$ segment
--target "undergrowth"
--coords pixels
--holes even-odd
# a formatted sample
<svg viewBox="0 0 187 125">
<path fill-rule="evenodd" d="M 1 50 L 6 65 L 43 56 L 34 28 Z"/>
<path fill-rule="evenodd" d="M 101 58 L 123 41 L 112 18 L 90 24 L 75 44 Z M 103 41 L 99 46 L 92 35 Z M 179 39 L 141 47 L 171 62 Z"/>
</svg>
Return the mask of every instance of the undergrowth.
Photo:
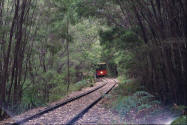
<svg viewBox="0 0 187 125">
<path fill-rule="evenodd" d="M 93 86 L 93 83 L 88 80 L 83 80 L 81 81 L 80 81 L 73 85 L 72 86 L 71 90 L 73 91 L 77 91 L 78 90 L 79 91 L 83 89 L 81 88 L 89 87 Z"/>
<path fill-rule="evenodd" d="M 159 101 L 155 99 L 155 96 L 145 91 L 143 85 L 142 87 L 138 81 L 138 80 L 133 79 L 129 79 L 121 78 L 120 76 L 119 81 L 120 81 L 117 88 L 114 89 L 112 96 L 107 96 L 107 98 L 111 98 L 113 100 L 111 105 L 110 103 L 109 105 L 111 106 L 105 105 L 111 108 L 116 112 L 129 121 L 132 120 L 142 117 L 146 118 L 148 114 L 154 114 L 152 113 L 156 112 L 156 108 L 160 103 Z M 150 113 L 147 113 L 148 112 Z"/>
<path fill-rule="evenodd" d="M 58 86 L 58 87 L 54 89 L 53 96 L 52 94 L 49 102 L 53 102 L 57 100 L 62 98 L 67 95 L 67 85 L 60 85 L 62 86 Z M 80 91 L 84 88 L 87 87 L 91 87 L 93 86 L 93 82 L 90 82 L 90 80 L 82 80 L 78 82 L 73 84 L 70 84 L 69 90 L 69 94 L 70 93 L 74 91 Z"/>
<path fill-rule="evenodd" d="M 22 103 L 19 105 L 17 105 L 11 109 L 8 110 L 15 113 L 15 114 L 19 114 L 26 111 L 37 107 L 44 106 L 48 106 L 48 103 L 50 103 L 58 100 L 64 98 L 67 94 L 67 84 L 62 84 L 62 82 L 58 82 L 57 85 L 50 89 L 49 90 L 49 96 L 47 100 L 44 99 L 41 95 L 36 92 L 38 91 L 34 92 L 38 94 L 34 94 L 32 91 L 35 91 L 34 87 L 33 90 L 31 91 L 26 91 L 26 93 L 24 97 L 22 99 L 24 103 Z M 72 84 L 71 83 L 69 89 L 69 93 L 70 93 L 74 91 L 78 91 L 82 90 L 82 88 L 88 87 L 92 87 L 94 83 L 93 84 L 93 80 L 88 79 L 86 80 L 82 80 L 76 83 Z"/>
<path fill-rule="evenodd" d="M 131 112 L 135 112 L 137 113 L 144 110 L 145 109 L 150 109 L 156 105 L 161 103 L 160 102 L 156 100 L 154 100 L 154 96 L 144 91 L 138 91 L 133 94 L 134 95 L 128 96 L 119 96 L 116 101 L 112 104 L 113 106 L 111 107 L 121 115 L 125 116 L 129 114 Z"/>
<path fill-rule="evenodd" d="M 180 117 L 175 120 L 170 124 L 172 125 L 187 125 L 187 115 L 184 115 Z"/>
<path fill-rule="evenodd" d="M 179 125 L 177 124 L 183 125 L 187 125 L 187 106 L 183 105 L 178 105 L 174 104 L 172 108 L 173 113 L 174 112 L 178 112 L 179 114 L 183 114 L 183 115 L 174 120 L 171 124 L 172 125 Z"/>
</svg>

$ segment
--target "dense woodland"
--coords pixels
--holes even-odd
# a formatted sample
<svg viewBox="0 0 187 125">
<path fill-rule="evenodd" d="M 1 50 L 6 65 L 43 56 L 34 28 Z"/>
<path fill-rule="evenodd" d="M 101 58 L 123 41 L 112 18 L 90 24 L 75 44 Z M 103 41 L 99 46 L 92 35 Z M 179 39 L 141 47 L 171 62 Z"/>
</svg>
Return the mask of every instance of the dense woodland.
<svg viewBox="0 0 187 125">
<path fill-rule="evenodd" d="M 106 62 L 111 77 L 117 76 L 126 77 L 134 77 L 138 79 L 138 83 L 145 88 L 144 90 L 154 95 L 165 104 L 169 104 L 174 103 L 183 105 L 187 104 L 187 97 L 186 93 L 187 85 L 187 48 L 187 0 L 0 0 L 0 95 L 0 120 L 8 116 L 7 112 L 13 112 L 16 114 L 41 105 L 48 102 L 51 102 L 64 96 L 70 91 L 76 90 L 77 86 L 83 86 L 93 81 L 95 76 L 95 69 L 94 65 L 100 62 Z"/>
</svg>

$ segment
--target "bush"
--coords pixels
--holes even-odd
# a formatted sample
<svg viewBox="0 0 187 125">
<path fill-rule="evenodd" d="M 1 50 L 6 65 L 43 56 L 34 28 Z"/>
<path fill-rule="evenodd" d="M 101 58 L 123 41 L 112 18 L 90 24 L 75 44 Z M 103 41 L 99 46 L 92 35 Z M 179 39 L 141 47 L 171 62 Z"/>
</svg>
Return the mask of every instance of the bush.
<svg viewBox="0 0 187 125">
<path fill-rule="evenodd" d="M 170 124 L 172 125 L 187 125 L 187 116 L 185 115 L 184 115 L 180 117 L 175 120 Z"/>
<path fill-rule="evenodd" d="M 120 82 L 118 85 L 118 86 L 114 91 L 120 95 L 125 95 L 123 96 L 131 95 L 137 91 L 142 90 L 142 88 L 143 88 L 137 80 L 133 79 L 127 79 L 119 78 Z"/>
<path fill-rule="evenodd" d="M 117 79 L 121 82 L 117 85 L 119 86 L 112 92 L 114 93 L 113 96 L 110 96 L 109 100 L 112 100 L 112 104 L 106 105 L 106 106 L 111 108 L 118 113 L 127 120 L 132 120 L 132 122 L 135 120 L 141 119 L 141 118 L 145 119 L 151 115 L 152 114 L 157 112 L 158 111 L 157 108 L 160 103 L 160 102 L 156 100 L 154 96 L 146 91 L 145 90 L 143 86 L 141 86 L 139 81 L 135 79 L 128 79 L 124 77 L 120 77 Z M 127 121 L 125 122 L 131 123 L 131 121 Z"/>
<path fill-rule="evenodd" d="M 154 96 L 148 93 L 149 92 L 142 91 L 138 91 L 136 92 L 131 96 L 119 96 L 113 104 L 113 109 L 122 115 L 126 115 L 129 112 L 133 110 L 133 111 L 137 112 L 143 109 L 148 109 L 156 105 L 156 104 L 160 104 L 160 102 L 155 100 L 154 101 Z"/>
<path fill-rule="evenodd" d="M 86 84 L 90 84 L 86 81 L 88 80 L 83 80 L 81 81 L 80 81 L 75 84 L 74 84 L 73 88 L 75 89 L 73 90 L 79 90 L 79 91 L 84 87 L 88 85 Z"/>
<path fill-rule="evenodd" d="M 64 97 L 67 93 L 67 85 L 63 84 L 61 85 L 59 85 L 52 89 L 50 92 L 51 93 L 49 97 L 49 102 L 52 102 Z"/>
<path fill-rule="evenodd" d="M 72 89 L 70 90 L 74 91 L 78 90 L 79 92 L 82 88 L 87 87 L 92 87 L 93 85 L 93 81 L 89 79 L 87 80 L 83 80 L 76 83 L 72 85 Z"/>
</svg>

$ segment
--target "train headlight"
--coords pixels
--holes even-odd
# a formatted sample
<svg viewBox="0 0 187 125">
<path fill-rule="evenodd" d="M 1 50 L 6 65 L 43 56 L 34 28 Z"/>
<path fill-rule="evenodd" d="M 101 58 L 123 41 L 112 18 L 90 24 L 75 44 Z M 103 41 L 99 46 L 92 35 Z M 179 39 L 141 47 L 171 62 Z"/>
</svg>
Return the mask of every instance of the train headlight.
<svg viewBox="0 0 187 125">
<path fill-rule="evenodd" d="M 103 71 L 99 72 L 102 74 L 103 74 Z"/>
</svg>

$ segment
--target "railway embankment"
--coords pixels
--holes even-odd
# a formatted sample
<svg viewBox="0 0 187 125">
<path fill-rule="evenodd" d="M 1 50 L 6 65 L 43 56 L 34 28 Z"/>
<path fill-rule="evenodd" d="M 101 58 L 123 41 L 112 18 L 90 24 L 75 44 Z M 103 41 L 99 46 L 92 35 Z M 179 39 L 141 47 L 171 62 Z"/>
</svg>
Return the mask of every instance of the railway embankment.
<svg viewBox="0 0 187 125">
<path fill-rule="evenodd" d="M 83 110 L 89 105 L 94 102 L 94 101 L 100 97 L 104 97 L 103 96 L 105 93 L 110 91 L 112 87 L 113 87 L 116 85 L 116 81 L 113 79 L 102 79 L 102 81 L 101 82 L 97 82 L 93 87 L 86 88 L 81 91 L 74 92 L 64 99 L 57 102 L 55 102 L 51 104 L 47 107 L 43 107 L 35 109 L 32 110 L 24 113 L 18 116 L 16 116 L 10 119 L 8 119 L 3 122 L 0 123 L 2 124 L 8 123 L 21 124 L 19 123 L 28 124 L 38 124 L 36 123 L 43 124 L 65 124 Z M 75 101 L 71 101 L 67 104 L 62 106 L 57 107 L 59 108 L 54 108 L 54 110 L 50 110 L 49 112 L 43 113 L 43 114 L 39 116 L 35 114 L 40 114 L 47 109 L 48 109 L 52 108 L 66 100 L 85 94 L 83 93 L 88 93 L 86 95 L 74 100 Z M 38 116 L 31 119 L 29 119 L 28 118 L 33 116 L 34 115 Z M 27 119 L 26 121 L 23 120 Z"/>
<path fill-rule="evenodd" d="M 3 121 L 0 121 L 0 125 L 2 124 L 3 125 L 7 123 L 14 123 L 15 121 L 19 121 L 32 116 L 51 107 L 53 107 L 65 101 L 70 98 L 74 97 L 78 95 L 80 95 L 89 91 L 93 90 L 98 87 L 102 85 L 103 84 L 102 80 L 100 80 L 97 82 L 92 86 L 80 89 L 80 91 L 74 91 L 68 94 L 68 96 L 64 97 L 61 98 L 63 99 L 60 99 L 51 103 L 49 103 L 45 106 L 43 106 L 36 108 L 30 110 L 23 113 L 19 115 L 13 116 L 12 114 L 11 117 Z"/>
</svg>

